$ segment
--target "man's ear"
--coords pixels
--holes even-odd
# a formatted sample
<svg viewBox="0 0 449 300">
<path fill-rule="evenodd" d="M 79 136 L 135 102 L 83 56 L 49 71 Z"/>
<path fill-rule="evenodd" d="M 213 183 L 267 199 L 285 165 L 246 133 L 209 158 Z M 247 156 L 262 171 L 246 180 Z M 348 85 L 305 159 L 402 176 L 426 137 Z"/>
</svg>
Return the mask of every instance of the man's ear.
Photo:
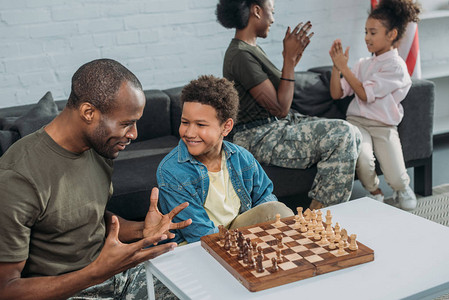
<svg viewBox="0 0 449 300">
<path fill-rule="evenodd" d="M 224 122 L 223 126 L 223 130 L 222 134 L 224 137 L 228 135 L 231 131 L 233 128 L 234 122 L 232 118 L 230 118 Z"/>
<path fill-rule="evenodd" d="M 95 118 L 99 111 L 90 103 L 86 102 L 83 102 L 79 107 L 79 111 L 80 117 L 82 120 L 88 124 L 89 124 L 93 123 Z"/>
<path fill-rule="evenodd" d="M 262 14 L 262 10 L 261 6 L 257 5 L 258 4 L 253 4 L 251 7 L 251 13 L 258 19 L 260 19 Z"/>
</svg>

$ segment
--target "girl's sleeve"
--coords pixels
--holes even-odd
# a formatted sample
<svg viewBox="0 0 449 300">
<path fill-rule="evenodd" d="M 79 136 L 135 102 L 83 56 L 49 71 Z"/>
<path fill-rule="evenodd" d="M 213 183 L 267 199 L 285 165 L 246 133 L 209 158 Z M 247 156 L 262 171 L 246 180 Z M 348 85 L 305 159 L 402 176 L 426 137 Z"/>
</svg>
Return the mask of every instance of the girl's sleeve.
<svg viewBox="0 0 449 300">
<path fill-rule="evenodd" d="M 370 103 L 374 102 L 377 99 L 381 99 L 394 92 L 404 93 L 404 99 L 411 85 L 411 81 L 410 77 L 407 72 L 408 71 L 404 72 L 403 68 L 399 65 L 390 64 L 385 67 L 379 72 L 373 74 L 373 75 L 370 79 L 363 82 L 363 86 L 365 90 L 367 97 L 367 102 Z"/>
</svg>

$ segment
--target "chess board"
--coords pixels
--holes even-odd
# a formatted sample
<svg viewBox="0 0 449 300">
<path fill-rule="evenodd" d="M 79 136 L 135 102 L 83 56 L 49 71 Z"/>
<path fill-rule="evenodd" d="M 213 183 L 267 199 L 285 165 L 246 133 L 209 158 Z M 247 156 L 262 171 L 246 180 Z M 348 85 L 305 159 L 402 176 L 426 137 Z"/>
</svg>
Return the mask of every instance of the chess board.
<svg viewBox="0 0 449 300">
<path fill-rule="evenodd" d="M 358 249 L 353 251 L 344 247 L 344 254 L 337 249 L 332 250 L 327 246 L 322 246 L 312 237 L 308 237 L 306 233 L 302 233 L 295 225 L 294 216 L 281 219 L 281 225 L 274 226 L 275 220 L 247 227 L 239 228 L 245 238 L 249 238 L 262 248 L 264 272 L 258 273 L 255 268 L 249 267 L 234 254 L 224 248 L 218 233 L 201 237 L 201 245 L 240 282 L 251 292 L 259 291 L 330 272 L 357 265 L 374 260 L 374 251 L 356 240 Z M 277 236 L 282 235 L 281 259 L 278 264 L 278 269 L 274 270 L 271 259 L 277 256 L 276 251 L 278 247 Z"/>
</svg>

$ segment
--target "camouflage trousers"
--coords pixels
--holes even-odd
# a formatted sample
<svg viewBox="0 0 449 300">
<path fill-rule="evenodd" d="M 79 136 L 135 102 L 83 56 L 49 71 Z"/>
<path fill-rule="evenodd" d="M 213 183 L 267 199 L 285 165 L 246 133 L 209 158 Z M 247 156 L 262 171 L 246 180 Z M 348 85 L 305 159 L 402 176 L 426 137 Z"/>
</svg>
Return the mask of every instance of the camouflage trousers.
<svg viewBox="0 0 449 300">
<path fill-rule="evenodd" d="M 135 267 L 114 276 L 102 283 L 88 288 L 69 298 L 70 300 L 89 299 L 134 300 L 148 299 L 148 293 L 145 265 L 142 263 Z M 155 277 L 153 277 L 154 290 L 156 299 L 161 300 L 178 300 L 178 298 L 164 285 Z"/>
<path fill-rule="evenodd" d="M 317 200 L 327 206 L 335 204 L 349 200 L 352 190 L 356 164 L 361 142 L 361 133 L 356 127 L 343 120 L 335 119 L 326 119 L 302 115 L 297 113 L 291 113 L 286 117 L 270 123 L 238 131 L 233 138 L 233 142 L 249 150 L 259 162 L 287 168 L 305 169 L 317 164 L 317 172 L 311 189 L 308 194 L 309 198 Z"/>
</svg>

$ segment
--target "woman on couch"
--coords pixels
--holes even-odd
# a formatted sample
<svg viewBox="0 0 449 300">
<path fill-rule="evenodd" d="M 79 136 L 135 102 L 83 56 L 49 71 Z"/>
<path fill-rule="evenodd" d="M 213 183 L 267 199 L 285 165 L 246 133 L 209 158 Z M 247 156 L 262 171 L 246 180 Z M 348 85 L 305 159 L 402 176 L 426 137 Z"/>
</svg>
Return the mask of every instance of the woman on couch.
<svg viewBox="0 0 449 300">
<path fill-rule="evenodd" d="M 310 22 L 298 24 L 293 30 L 288 26 L 283 42 L 284 46 L 283 53 L 284 60 L 281 72 L 276 68 L 257 44 L 257 38 L 266 38 L 271 25 L 274 21 L 274 0 L 219 0 L 216 13 L 219 22 L 226 28 L 235 28 L 235 35 L 226 52 L 223 67 L 223 76 L 234 82 L 240 98 L 240 104 L 233 142 L 248 149 L 259 162 L 283 167 L 304 169 L 316 164 L 318 171 L 308 197 L 312 199 L 310 208 L 319 208 L 349 200 L 351 194 L 360 141 L 360 132 L 353 126 L 342 120 L 328 120 L 303 115 L 290 111 L 294 89 L 294 68 L 298 63 L 313 34 L 309 32 L 312 26 Z"/>
</svg>

